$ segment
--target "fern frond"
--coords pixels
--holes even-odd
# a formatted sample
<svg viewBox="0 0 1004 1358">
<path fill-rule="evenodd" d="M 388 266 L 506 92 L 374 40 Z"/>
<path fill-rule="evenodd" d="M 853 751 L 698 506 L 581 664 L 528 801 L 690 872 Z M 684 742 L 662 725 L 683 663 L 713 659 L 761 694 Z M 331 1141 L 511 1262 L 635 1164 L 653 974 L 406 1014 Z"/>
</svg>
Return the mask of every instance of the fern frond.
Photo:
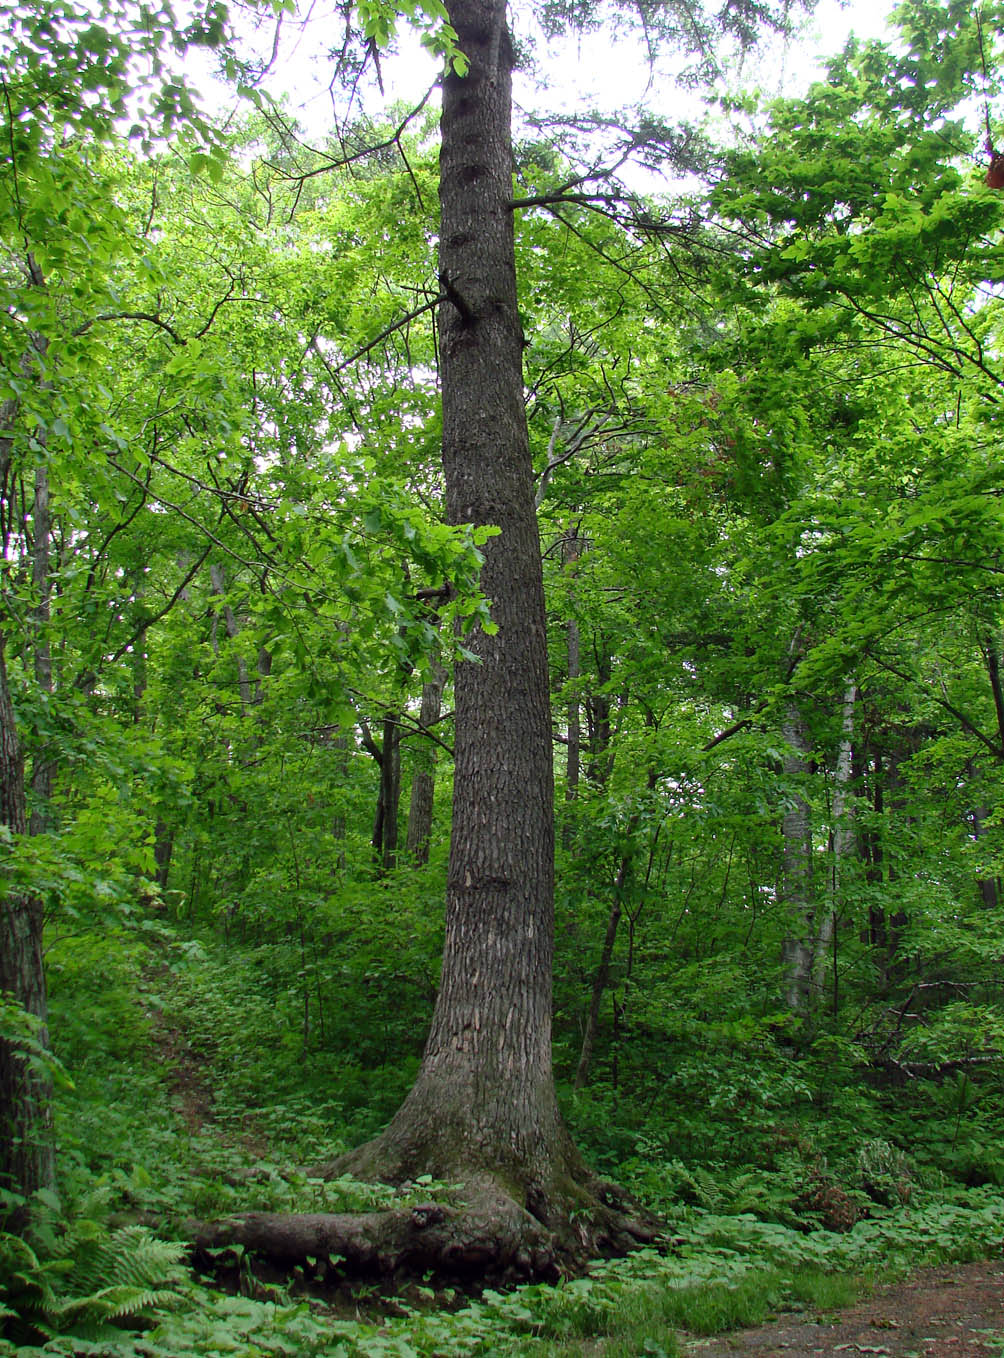
<svg viewBox="0 0 1004 1358">
<path fill-rule="evenodd" d="M 178 1279 L 183 1246 L 157 1238 L 144 1226 L 127 1226 L 110 1233 L 102 1221 L 79 1217 L 70 1223 L 56 1243 L 55 1257 L 41 1259 L 31 1245 L 17 1237 L 0 1234 L 0 1315 L 19 1320 L 29 1329 L 50 1339 L 69 1333 L 81 1339 L 103 1341 L 117 1334 L 112 1322 L 147 1318 L 151 1312 L 175 1302 L 176 1294 L 166 1285 Z"/>
<path fill-rule="evenodd" d="M 52 1261 L 42 1262 L 26 1241 L 8 1233 L 0 1233 L 0 1302 L 6 1314 L 19 1315 L 46 1311 L 57 1299 L 52 1280 L 54 1269 Z"/>
<path fill-rule="evenodd" d="M 90 1243 L 78 1253 L 72 1270 L 66 1281 L 65 1291 L 82 1297 L 110 1286 L 125 1285 L 138 1289 L 154 1287 L 172 1279 L 183 1254 L 183 1247 L 175 1242 L 162 1241 L 143 1226 L 126 1226 Z"/>
<path fill-rule="evenodd" d="M 175 1302 L 177 1294 L 167 1289 L 139 1288 L 123 1284 L 116 1284 L 104 1288 L 88 1296 L 63 1299 L 57 1314 L 63 1323 L 62 1328 L 76 1328 L 80 1322 L 104 1321 L 129 1317 L 140 1317 L 153 1309 Z"/>
</svg>

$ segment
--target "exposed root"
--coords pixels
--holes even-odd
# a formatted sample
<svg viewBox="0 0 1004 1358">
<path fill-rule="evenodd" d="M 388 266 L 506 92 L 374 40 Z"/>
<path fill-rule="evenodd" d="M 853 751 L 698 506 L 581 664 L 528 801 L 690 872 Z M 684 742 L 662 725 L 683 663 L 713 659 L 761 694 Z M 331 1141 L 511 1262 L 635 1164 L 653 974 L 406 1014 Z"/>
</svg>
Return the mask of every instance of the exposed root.
<svg viewBox="0 0 1004 1358">
<path fill-rule="evenodd" d="M 210 1266 L 217 1251 L 235 1245 L 287 1271 L 307 1263 L 322 1276 L 386 1276 L 429 1273 L 449 1280 L 550 1281 L 581 1270 L 590 1258 L 621 1253 L 659 1239 L 658 1224 L 628 1203 L 619 1189 L 593 1181 L 592 1191 L 575 1186 L 575 1207 L 565 1201 L 560 1209 L 553 1193 L 529 1192 L 524 1206 L 489 1176 L 467 1181 L 453 1205 L 436 1202 L 372 1213 L 330 1214 L 251 1213 L 190 1227 L 197 1262 Z"/>
<path fill-rule="evenodd" d="M 235 1244 L 289 1269 L 308 1260 L 329 1261 L 334 1269 L 347 1275 L 386 1277 L 399 1273 L 435 1272 L 439 1276 L 466 1279 L 480 1276 L 556 1279 L 559 1273 L 550 1233 L 510 1203 L 506 1211 L 500 1201 L 490 1206 L 483 1202 L 476 1206 L 452 1207 L 437 1203 L 373 1213 L 345 1214 L 283 1214 L 255 1213 L 201 1226 L 195 1237 L 196 1254 L 208 1259 L 208 1251 Z"/>
</svg>

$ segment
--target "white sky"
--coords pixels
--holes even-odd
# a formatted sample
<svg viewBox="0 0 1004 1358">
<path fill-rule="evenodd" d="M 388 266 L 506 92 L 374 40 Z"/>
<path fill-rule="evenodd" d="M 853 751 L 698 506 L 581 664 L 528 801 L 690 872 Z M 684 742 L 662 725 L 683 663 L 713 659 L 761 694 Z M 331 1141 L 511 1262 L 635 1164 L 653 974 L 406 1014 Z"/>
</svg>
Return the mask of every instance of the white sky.
<svg viewBox="0 0 1004 1358">
<path fill-rule="evenodd" d="M 602 33 L 574 42 L 567 41 L 538 49 L 538 59 L 552 83 L 547 102 L 553 109 L 604 108 L 611 111 L 636 103 L 643 94 L 650 109 L 671 117 L 688 111 L 670 78 L 645 91 L 648 73 L 639 49 Z M 852 31 L 860 38 L 887 37 L 886 18 L 895 0 L 820 0 L 815 16 L 806 23 L 803 38 L 784 49 L 778 47 L 745 68 L 742 78 L 744 88 L 759 88 L 767 97 L 798 94 L 821 73 L 820 58 L 837 54 Z M 336 40 L 334 22 L 326 24 L 319 4 L 307 28 L 299 29 L 286 22 L 277 58 L 266 84 L 272 95 L 286 94 L 289 107 L 312 136 L 321 137 L 331 124 L 331 100 L 326 87 L 330 73 L 322 52 Z M 382 67 L 387 97 L 392 100 L 418 101 L 436 78 L 436 64 L 402 26 L 401 55 L 383 58 Z M 542 97 L 517 75 L 515 96 L 539 110 Z M 366 99 L 367 109 L 375 112 L 380 101 L 374 90 Z"/>
</svg>

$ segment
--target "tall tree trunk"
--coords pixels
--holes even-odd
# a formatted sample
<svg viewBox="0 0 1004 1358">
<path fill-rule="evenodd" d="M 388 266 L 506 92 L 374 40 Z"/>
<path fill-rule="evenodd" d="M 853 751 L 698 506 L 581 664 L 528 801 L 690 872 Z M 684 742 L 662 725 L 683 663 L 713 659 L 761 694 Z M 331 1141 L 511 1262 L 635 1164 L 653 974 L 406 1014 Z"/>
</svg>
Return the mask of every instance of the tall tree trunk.
<svg viewBox="0 0 1004 1358">
<path fill-rule="evenodd" d="M 52 1086 L 50 1075 L 37 1061 L 29 1061 L 16 1035 L 0 1033 L 0 1189 L 13 1195 L 14 1207 L 0 1210 L 0 1227 L 17 1232 L 26 1224 L 31 1207 L 27 1200 L 37 1190 L 56 1186 L 51 1104 Z M 0 999 L 11 1000 L 36 1021 L 34 1042 L 48 1049 L 47 996 L 43 951 L 43 908 L 40 899 L 15 891 L 4 892 L 0 884 Z M 36 682 L 48 693 L 52 688 L 51 653 L 47 632 L 50 582 L 49 561 L 50 528 L 48 475 L 44 465 L 37 467 L 34 483 L 32 581 L 36 596 L 32 620 L 35 632 L 32 661 Z M 3 631 L 0 627 L 0 825 L 17 837 L 28 832 L 24 765 L 7 676 Z M 0 437 L 0 503 L 5 545 L 13 524 L 11 481 L 16 472 L 13 437 Z M 51 785 L 51 764 L 39 753 L 33 772 L 37 817 L 33 815 L 32 833 L 43 829 Z M 20 406 L 14 399 L 0 404 L 0 429 L 13 429 Z M 44 337 L 35 335 L 23 368 L 29 373 L 48 346 Z M 30 285 L 44 287 L 44 279 L 30 252 L 26 258 Z"/>
<path fill-rule="evenodd" d="M 553 943 L 553 776 L 544 594 L 522 376 L 523 337 L 517 308 L 512 208 L 510 111 L 512 54 L 503 0 L 451 0 L 448 15 L 471 66 L 465 78 L 449 73 L 443 83 L 440 200 L 440 278 L 445 297 L 439 316 L 443 417 L 443 453 L 449 522 L 499 527 L 485 545 L 481 583 L 497 629 L 492 635 L 478 629 L 466 640 L 477 661 L 458 663 L 455 676 L 456 756 L 442 979 L 420 1072 L 403 1105 L 382 1136 L 335 1164 L 356 1174 L 400 1180 L 424 1173 L 464 1180 L 478 1239 L 463 1246 L 497 1265 L 504 1251 L 523 1273 L 546 1273 L 561 1250 L 597 1249 L 601 1238 L 627 1237 L 622 1219 L 603 1206 L 564 1128 L 555 1096 L 551 1051 L 551 978 Z"/>
<path fill-rule="evenodd" d="M 428 861 L 433 819 L 436 764 L 436 745 L 430 740 L 419 740 L 415 752 L 416 767 L 412 779 L 409 807 L 406 847 L 411 861 L 422 865 Z M 448 672 L 442 665 L 434 662 L 428 679 L 422 689 L 419 723 L 420 731 L 430 731 L 438 721 L 441 713 L 442 699 Z"/>
<path fill-rule="evenodd" d="M 884 771 L 881 753 L 876 752 L 872 758 L 866 751 L 862 771 L 870 774 L 871 808 L 870 826 L 859 835 L 860 851 L 865 864 L 865 879 L 871 888 L 884 884 L 885 872 L 883 837 L 878 827 L 884 816 Z M 869 904 L 869 915 L 866 941 L 872 949 L 873 966 L 879 979 L 879 993 L 884 993 L 888 986 L 888 933 L 885 910 L 882 903 Z M 882 895 L 873 891 L 870 895 Z"/>
<path fill-rule="evenodd" d="M 1001 632 L 988 632 L 981 642 L 981 648 L 993 698 L 996 721 L 998 749 L 1004 750 L 1004 681 L 1001 674 Z M 1002 885 L 1000 876 L 977 878 L 977 887 L 981 901 L 990 909 L 997 908 L 1001 899 Z M 987 815 L 986 808 L 978 807 L 973 810 L 973 825 L 975 838 L 979 840 L 985 832 L 984 825 Z"/>
<path fill-rule="evenodd" d="M 41 1188 L 53 1188 L 55 1178 L 51 1117 L 51 1081 L 45 1071 L 27 1060 L 17 1040 L 0 1035 L 0 1188 L 24 1198 Z M 43 912 L 41 901 L 16 891 L 0 896 L 0 995 L 11 998 L 39 1022 L 37 1040 L 47 1047 L 47 1000 L 42 947 Z M 0 632 L 0 824 L 17 836 L 27 831 L 24 770 L 7 679 L 2 632 Z M 18 1229 L 27 1217 L 27 1207 L 16 1207 L 6 1218 L 7 1229 Z"/>
<path fill-rule="evenodd" d="M 599 964 L 594 977 L 587 1016 L 573 1086 L 577 1091 L 584 1086 L 588 1078 L 599 1020 L 603 996 L 608 985 L 611 965 L 622 912 L 622 896 L 631 872 L 632 858 L 627 854 L 620 863 L 613 890 L 613 896 Z"/>
<path fill-rule="evenodd" d="M 909 812 L 910 797 L 901 768 L 919 749 L 923 738 L 919 733 L 908 730 L 900 736 L 902 744 L 890 752 L 885 765 L 887 794 L 885 803 L 890 825 L 901 822 L 908 833 L 911 819 Z M 887 975 L 891 983 L 901 979 L 908 971 L 912 959 L 900 955 L 901 933 L 909 918 L 903 909 L 893 909 L 887 916 Z M 886 855 L 885 880 L 887 884 L 895 884 L 899 871 L 895 852 Z M 893 888 L 889 899 L 901 901 L 903 896 Z"/>
<path fill-rule="evenodd" d="M 440 308 L 443 450 L 449 522 L 498 526 L 502 531 L 486 543 L 481 585 L 492 606 L 495 635 L 478 630 L 466 640 L 478 660 L 458 663 L 455 676 L 456 758 L 442 981 L 422 1066 L 412 1091 L 379 1144 L 382 1162 L 394 1157 L 399 1173 L 482 1168 L 504 1172 L 510 1179 L 551 1181 L 553 1156 L 562 1136 L 551 1072 L 551 987 L 553 890 L 552 763 L 543 585 L 529 444 L 523 404 L 522 333 L 516 303 L 510 140 L 511 48 L 502 0 L 454 0 L 449 15 L 471 67 L 467 76 L 447 75 L 443 88 L 440 207 L 440 278 L 448 299 Z"/>
<path fill-rule="evenodd" d="M 567 750 L 565 798 L 567 802 L 574 802 L 578 796 L 581 758 L 581 718 L 579 696 L 573 689 L 568 699 L 567 714 L 567 729 L 568 743 Z M 578 621 L 572 617 L 566 625 L 567 666 L 569 683 L 573 686 L 581 675 L 580 648 L 580 631 Z"/>
</svg>

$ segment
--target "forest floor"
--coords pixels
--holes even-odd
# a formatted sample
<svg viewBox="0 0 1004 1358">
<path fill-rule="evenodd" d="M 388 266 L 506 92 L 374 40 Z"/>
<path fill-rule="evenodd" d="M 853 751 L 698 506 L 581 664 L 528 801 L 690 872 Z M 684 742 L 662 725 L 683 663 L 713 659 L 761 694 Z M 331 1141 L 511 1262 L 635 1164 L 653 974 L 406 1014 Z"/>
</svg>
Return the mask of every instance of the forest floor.
<svg viewBox="0 0 1004 1358">
<path fill-rule="evenodd" d="M 996 1260 L 933 1267 L 913 1273 L 909 1278 L 878 1287 L 855 1306 L 824 1313 L 809 1307 L 799 1312 L 786 1312 L 760 1326 L 702 1338 L 677 1333 L 678 1350 L 689 1358 L 742 1358 L 742 1354 L 765 1358 L 817 1358 L 821 1355 L 841 1355 L 847 1358 L 873 1354 L 877 1358 L 1004 1358 L 1004 1257 Z M 189 1132 L 196 1134 L 213 1122 L 213 1098 L 201 1061 L 192 1051 L 183 1028 L 154 1015 L 155 1040 L 161 1062 L 169 1073 L 172 1091 Z M 583 1342 L 581 1353 L 603 1355 L 608 1341 Z M 241 1141 L 249 1148 L 258 1141 L 250 1127 Z"/>
<path fill-rule="evenodd" d="M 749 1353 L 764 1358 L 815 1358 L 819 1355 L 886 1355 L 890 1358 L 1004 1358 L 1004 1260 L 927 1268 L 907 1279 L 876 1291 L 866 1300 L 836 1314 L 788 1314 L 762 1326 L 700 1340 L 690 1339 L 680 1345 L 690 1358 L 732 1358 Z"/>
</svg>

